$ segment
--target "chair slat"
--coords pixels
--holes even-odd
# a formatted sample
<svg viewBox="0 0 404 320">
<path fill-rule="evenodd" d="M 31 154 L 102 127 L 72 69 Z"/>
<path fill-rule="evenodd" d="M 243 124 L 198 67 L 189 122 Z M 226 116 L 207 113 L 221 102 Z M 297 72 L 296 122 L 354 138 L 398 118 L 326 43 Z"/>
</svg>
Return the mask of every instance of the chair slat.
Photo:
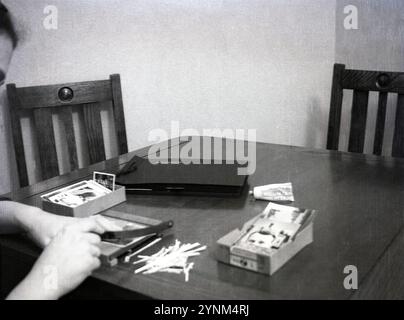
<svg viewBox="0 0 404 320">
<path fill-rule="evenodd" d="M 112 97 L 115 126 L 117 133 L 118 144 L 118 148 L 119 154 L 124 154 L 128 152 L 126 131 L 125 127 L 125 123 L 123 107 L 122 95 L 120 78 L 120 74 L 114 74 L 110 76 L 112 93 Z"/>
<path fill-rule="evenodd" d="M 369 93 L 370 92 L 366 91 L 354 90 L 352 106 L 351 117 L 351 124 L 348 151 L 353 152 L 362 153 L 364 148 L 365 137 L 367 114 Z"/>
<path fill-rule="evenodd" d="M 59 171 L 53 127 L 51 108 L 39 108 L 33 110 L 34 116 L 34 121 L 36 133 L 37 136 L 42 138 L 37 139 L 38 147 L 39 151 L 40 163 L 42 171 L 42 175 L 43 179 L 48 179 L 53 177 L 59 175 Z"/>
<path fill-rule="evenodd" d="M 396 114 L 395 125 L 395 127 L 393 140 L 392 155 L 394 157 L 404 157 L 404 94 L 398 95 Z"/>
<path fill-rule="evenodd" d="M 9 107 L 10 113 L 11 127 L 13 139 L 15 154 L 16 161 L 19 178 L 20 187 L 24 187 L 29 185 L 28 173 L 27 170 L 25 156 L 22 134 L 21 125 L 20 119 L 18 115 L 18 99 L 15 84 L 7 84 L 7 91 L 10 108 Z"/>
<path fill-rule="evenodd" d="M 60 116 L 61 120 L 64 126 L 67 144 L 69 155 L 70 170 L 75 170 L 79 168 L 78 159 L 76 145 L 76 141 L 74 131 L 72 115 L 72 110 L 70 106 L 67 106 L 61 109 Z"/>
<path fill-rule="evenodd" d="M 328 131 L 327 142 L 327 149 L 334 150 L 338 150 L 340 128 L 341 114 L 343 94 L 343 89 L 341 83 L 343 73 L 345 69 L 345 66 L 340 64 L 335 64 L 334 69 L 332 87 L 330 108 L 329 119 Z"/>
<path fill-rule="evenodd" d="M 99 107 L 99 103 L 92 103 L 88 104 L 84 104 L 83 109 L 84 121 L 86 129 L 86 134 L 87 142 L 89 149 L 89 154 L 90 162 L 94 163 L 102 161 L 106 159 L 104 142 L 102 130 L 102 125 Z"/>
<path fill-rule="evenodd" d="M 373 153 L 373 154 L 377 155 L 381 155 L 382 153 L 382 148 L 384 136 L 385 121 L 386 115 L 386 109 L 388 94 L 387 92 L 380 92 L 379 95 L 378 105 L 377 116 L 375 134 Z"/>
</svg>

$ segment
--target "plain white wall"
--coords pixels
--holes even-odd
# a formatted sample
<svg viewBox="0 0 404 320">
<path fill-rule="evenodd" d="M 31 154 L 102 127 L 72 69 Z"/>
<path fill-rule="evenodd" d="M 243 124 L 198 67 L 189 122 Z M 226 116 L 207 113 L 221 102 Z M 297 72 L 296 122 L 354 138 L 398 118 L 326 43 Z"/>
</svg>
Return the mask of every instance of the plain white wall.
<svg viewBox="0 0 404 320">
<path fill-rule="evenodd" d="M 157 128 L 170 129 L 171 120 L 179 121 L 182 129 L 194 128 L 200 131 L 205 128 L 257 129 L 258 141 L 313 147 L 325 147 L 332 71 L 332 66 L 335 60 L 335 16 L 336 1 L 324 0 L 246 0 L 239 1 L 199 0 L 167 0 L 163 1 L 137 0 L 51 0 L 4 0 L 18 22 L 22 40 L 14 56 L 7 81 L 23 86 L 103 79 L 114 72 L 121 75 L 128 142 L 130 151 L 149 144 L 148 137 L 150 130 Z M 49 4 L 56 5 L 59 15 L 58 30 L 45 30 L 42 24 L 44 7 Z M 10 172 L 7 158 L 2 151 L 1 172 Z M 0 141 L 0 149 L 13 152 L 4 139 Z M 10 182 L 3 179 L 0 192 L 8 191 Z M 38 164 L 30 163 L 33 168 Z"/>
</svg>

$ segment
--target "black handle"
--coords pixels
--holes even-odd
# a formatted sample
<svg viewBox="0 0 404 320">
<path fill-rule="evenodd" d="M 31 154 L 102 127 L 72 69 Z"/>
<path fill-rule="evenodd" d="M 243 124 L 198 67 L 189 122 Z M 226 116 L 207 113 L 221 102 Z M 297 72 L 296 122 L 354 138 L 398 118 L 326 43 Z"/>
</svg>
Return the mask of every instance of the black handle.
<svg viewBox="0 0 404 320">
<path fill-rule="evenodd" d="M 158 234 L 167 229 L 171 228 L 174 224 L 172 220 L 169 220 L 156 225 L 147 227 L 145 228 L 128 230 L 118 231 L 108 231 L 101 235 L 101 239 L 104 240 L 114 240 L 134 238 L 153 234 Z"/>
</svg>

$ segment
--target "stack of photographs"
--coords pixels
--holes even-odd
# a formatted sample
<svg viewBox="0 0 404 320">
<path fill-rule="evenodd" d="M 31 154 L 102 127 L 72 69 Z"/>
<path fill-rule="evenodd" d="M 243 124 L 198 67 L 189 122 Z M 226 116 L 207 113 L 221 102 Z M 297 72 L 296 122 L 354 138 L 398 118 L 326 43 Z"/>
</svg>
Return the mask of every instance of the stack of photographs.
<svg viewBox="0 0 404 320">
<path fill-rule="evenodd" d="M 92 180 L 88 180 L 86 181 L 82 181 L 64 188 L 57 190 L 41 196 L 42 199 L 58 204 L 73 208 L 77 207 L 85 203 L 101 197 L 112 192 L 113 191 Z"/>
<path fill-rule="evenodd" d="M 263 213 L 258 216 L 255 220 L 244 232 L 235 245 L 250 251 L 256 252 L 260 252 L 263 254 L 270 254 L 275 250 L 277 250 L 285 244 L 294 240 L 294 238 L 300 230 L 306 226 L 309 218 L 313 216 L 314 210 L 303 209 L 294 207 L 281 205 L 273 203 L 269 203 Z"/>
</svg>

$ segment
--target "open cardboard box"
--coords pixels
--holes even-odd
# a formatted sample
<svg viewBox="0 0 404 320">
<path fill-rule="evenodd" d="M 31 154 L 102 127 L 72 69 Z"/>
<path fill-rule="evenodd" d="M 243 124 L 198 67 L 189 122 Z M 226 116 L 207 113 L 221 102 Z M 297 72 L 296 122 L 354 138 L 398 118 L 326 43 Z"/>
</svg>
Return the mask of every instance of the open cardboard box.
<svg viewBox="0 0 404 320">
<path fill-rule="evenodd" d="M 279 249 L 275 250 L 270 254 L 263 254 L 250 251 L 234 245 L 241 236 L 243 231 L 239 229 L 234 230 L 218 240 L 216 245 L 216 249 L 215 253 L 217 260 L 235 266 L 260 273 L 271 275 L 277 271 L 280 268 L 301 250 L 313 241 L 313 222 L 315 213 L 313 212 L 300 231 L 296 235 L 293 241 L 284 244 Z M 245 229 L 255 221 L 255 218 L 246 223 L 243 229 Z"/>
<path fill-rule="evenodd" d="M 74 208 L 51 202 L 45 199 L 42 199 L 42 206 L 43 210 L 56 214 L 65 216 L 76 217 L 87 217 L 99 213 L 108 209 L 122 202 L 126 201 L 125 187 L 116 185 L 115 190 L 112 192 L 95 199 L 82 204 Z"/>
</svg>

